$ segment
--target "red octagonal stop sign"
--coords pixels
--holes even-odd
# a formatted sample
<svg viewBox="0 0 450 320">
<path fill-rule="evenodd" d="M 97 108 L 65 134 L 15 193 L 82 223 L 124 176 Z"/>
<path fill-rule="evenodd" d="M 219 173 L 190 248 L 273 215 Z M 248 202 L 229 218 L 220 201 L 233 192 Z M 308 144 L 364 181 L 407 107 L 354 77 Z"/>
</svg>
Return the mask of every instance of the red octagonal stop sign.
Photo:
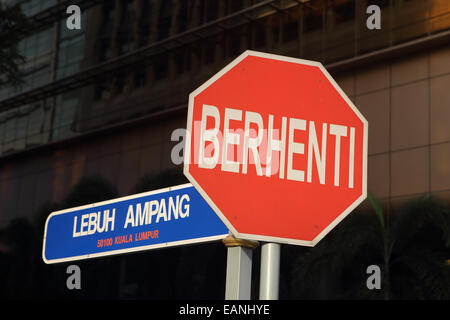
<svg viewBox="0 0 450 320">
<path fill-rule="evenodd" d="M 189 97 L 184 173 L 231 231 L 235 237 L 256 240 L 313 246 L 321 239 L 366 197 L 368 123 L 322 65 L 316 62 L 251 51 L 246 51 L 196 90 Z"/>
</svg>

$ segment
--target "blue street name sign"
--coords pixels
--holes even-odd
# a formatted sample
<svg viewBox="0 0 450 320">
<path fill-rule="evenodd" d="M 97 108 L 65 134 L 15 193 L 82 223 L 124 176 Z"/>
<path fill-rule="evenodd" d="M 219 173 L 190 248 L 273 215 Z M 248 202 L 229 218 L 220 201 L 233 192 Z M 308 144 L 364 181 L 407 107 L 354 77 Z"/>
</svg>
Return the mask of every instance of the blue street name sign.
<svg viewBox="0 0 450 320">
<path fill-rule="evenodd" d="M 45 227 L 42 256 L 45 263 L 55 263 L 154 249 L 224 239 L 228 234 L 228 230 L 215 213 L 190 183 L 178 186 L 172 187 L 87 205 L 54 212 L 48 216 Z"/>
</svg>

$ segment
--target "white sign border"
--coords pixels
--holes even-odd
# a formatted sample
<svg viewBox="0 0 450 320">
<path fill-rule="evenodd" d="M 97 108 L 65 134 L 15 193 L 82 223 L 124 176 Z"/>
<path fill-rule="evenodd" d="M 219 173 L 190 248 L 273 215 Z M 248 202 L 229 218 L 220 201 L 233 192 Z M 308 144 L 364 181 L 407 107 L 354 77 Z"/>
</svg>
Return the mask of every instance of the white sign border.
<svg viewBox="0 0 450 320">
<path fill-rule="evenodd" d="M 307 60 L 260 52 L 250 50 L 246 50 L 212 77 L 195 90 L 189 94 L 187 122 L 187 132 L 192 133 L 192 125 L 194 102 L 195 97 L 221 77 L 248 56 L 255 56 L 270 59 L 318 67 L 353 111 L 363 123 L 364 127 L 363 148 L 362 188 L 362 195 L 357 199 L 341 213 L 323 230 L 311 241 L 251 234 L 239 233 L 189 172 L 191 145 L 191 140 L 192 134 L 186 141 L 184 159 L 184 166 L 183 170 L 184 174 L 215 212 L 230 231 L 234 237 L 244 239 L 259 241 L 282 243 L 287 244 L 313 247 L 322 239 L 340 222 L 363 201 L 367 198 L 367 169 L 368 147 L 368 122 L 320 62 Z"/>
</svg>

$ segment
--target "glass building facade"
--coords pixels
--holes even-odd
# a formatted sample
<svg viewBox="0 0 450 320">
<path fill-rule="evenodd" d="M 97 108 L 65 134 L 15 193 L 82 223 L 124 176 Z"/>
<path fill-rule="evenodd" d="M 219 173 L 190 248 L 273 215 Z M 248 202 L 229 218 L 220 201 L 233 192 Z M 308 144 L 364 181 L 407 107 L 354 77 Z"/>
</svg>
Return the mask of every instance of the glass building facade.
<svg viewBox="0 0 450 320">
<path fill-rule="evenodd" d="M 19 51 L 25 58 L 25 62 L 19 67 L 24 74 L 24 83 L 18 87 L 6 87 L 0 88 L 0 100 L 4 100 L 14 96 L 18 96 L 80 71 L 81 63 L 84 57 L 85 39 L 85 32 L 84 27 L 80 30 L 69 30 L 66 26 L 66 19 L 62 18 L 58 21 L 40 26 L 36 32 L 26 30 L 23 37 L 18 46 Z M 43 99 L 36 99 L 32 102 L 7 108 L 0 113 L 0 154 L 8 154 L 53 141 L 69 137 L 75 133 L 71 127 L 78 104 L 78 100 L 76 92 L 69 92 L 63 95 L 57 95 Z M 21 7 L 25 15 L 32 18 L 38 16 L 40 12 L 45 12 L 57 4 L 57 0 L 52 1 L 7 1 L 7 5 L 11 4 L 22 3 Z M 83 12 L 82 19 L 86 18 Z"/>
<path fill-rule="evenodd" d="M 0 87 L 0 292 L 10 297 L 144 298 L 151 299 L 178 298 L 223 299 L 226 253 L 221 243 L 146 252 L 79 262 L 87 281 L 82 290 L 69 292 L 65 286 L 65 265 L 47 266 L 43 264 L 40 247 L 45 219 L 51 211 L 184 183 L 181 164 L 172 162 L 172 153 L 180 151 L 181 138 L 173 134 L 175 129 L 186 128 L 188 94 L 247 49 L 320 61 L 369 122 L 368 190 L 382 205 L 386 225 L 391 225 L 398 208 L 408 200 L 430 194 L 450 204 L 450 0 L 76 0 L 0 0 L 4 4 L 20 4 L 34 26 L 24 31 L 19 50 L 27 59 L 20 67 L 25 76 L 22 87 Z M 322 246 L 317 249 L 324 264 L 294 281 L 303 266 L 305 248 L 283 245 L 280 298 L 340 298 L 348 294 L 353 298 L 362 292 L 376 298 L 385 298 L 384 291 L 366 291 L 366 265 L 386 263 L 379 255 L 379 220 L 363 220 L 371 214 L 350 214 L 339 227 L 355 216 L 361 223 L 345 242 L 333 242 L 328 255 Z M 430 297 L 421 282 L 413 291 L 405 279 L 414 271 L 392 270 L 391 276 L 399 275 L 401 297 Z M 81 30 L 66 28 L 66 8 L 74 2 L 82 8 Z M 380 29 L 367 29 L 367 8 L 376 4 L 381 10 Z M 432 292 L 444 279 L 431 268 L 420 251 L 421 268 L 439 280 L 430 287 Z M 436 242 L 425 250 L 427 254 L 442 243 L 432 237 L 441 235 L 433 231 L 426 236 Z M 369 201 L 364 201 L 356 210 L 365 213 L 374 213 Z M 373 230 L 378 234 L 359 247 L 359 241 Z M 311 291 L 295 294 L 307 281 L 311 282 Z M 355 251 L 347 256 L 335 253 L 346 249 Z M 441 264 L 449 258 L 448 254 L 439 256 Z M 339 264 L 346 268 L 341 274 L 335 270 Z M 86 184 L 78 185 L 86 177 L 93 178 Z M 398 251 L 408 251 L 408 244 Z"/>
<path fill-rule="evenodd" d="M 7 154 L 88 132 L 105 126 L 184 104 L 188 93 L 217 70 L 246 49 L 252 49 L 320 61 L 326 66 L 419 39 L 432 36 L 450 28 L 449 2 L 445 0 L 387 0 L 373 1 L 327 0 L 301 1 L 285 0 L 271 1 L 241 0 L 225 1 L 183 0 L 152 1 L 148 0 L 124 1 L 113 0 L 83 9 L 81 30 L 68 30 L 65 17 L 40 25 L 36 32 L 29 30 L 19 45 L 19 50 L 27 59 L 21 67 L 25 74 L 25 83 L 19 88 L 5 87 L 0 89 L 0 154 Z M 23 11 L 33 19 L 57 6 L 57 1 L 33 1 L 6 1 L 11 3 L 21 2 Z M 369 30 L 366 26 L 367 16 L 366 9 L 371 3 L 381 7 L 381 30 Z M 20 103 L 20 95 L 27 96 L 27 104 Z M 131 102 L 125 108 L 123 98 Z M 70 79 L 70 84 L 64 84 L 65 79 Z"/>
</svg>

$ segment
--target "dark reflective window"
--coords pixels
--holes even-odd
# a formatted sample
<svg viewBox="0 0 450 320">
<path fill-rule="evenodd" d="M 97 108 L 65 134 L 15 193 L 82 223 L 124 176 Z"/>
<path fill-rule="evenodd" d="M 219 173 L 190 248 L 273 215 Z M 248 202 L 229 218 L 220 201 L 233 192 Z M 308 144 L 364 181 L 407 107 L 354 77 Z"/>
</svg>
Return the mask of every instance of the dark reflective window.
<svg viewBox="0 0 450 320">
<path fill-rule="evenodd" d="M 158 36 L 158 40 L 161 40 L 169 37 L 170 33 L 171 24 L 172 4 L 172 0 L 164 0 L 166 1 L 161 1 L 159 10 L 157 28 Z"/>
<path fill-rule="evenodd" d="M 188 20 L 191 5 L 189 7 L 190 2 L 188 1 L 182 1 L 179 3 L 178 22 L 178 33 L 182 32 L 187 30 L 188 26 Z"/>
<path fill-rule="evenodd" d="M 310 32 L 316 30 L 321 29 L 323 25 L 323 10 L 322 1 L 317 1 L 310 3 L 308 2 L 303 8 L 303 15 L 304 23 L 303 28 L 304 32 Z"/>
<path fill-rule="evenodd" d="M 206 2 L 206 9 L 207 7 L 206 16 L 206 22 L 208 22 L 214 20 L 218 18 L 219 5 L 219 1 L 212 0 Z"/>
<path fill-rule="evenodd" d="M 242 10 L 244 7 L 244 1 L 242 0 L 231 0 L 230 2 L 229 0 L 230 8 L 231 13 Z"/>
<path fill-rule="evenodd" d="M 159 59 L 158 59 L 154 65 L 154 76 L 155 80 L 161 80 L 167 77 L 168 75 L 169 68 L 168 63 L 168 59 L 167 57 L 163 57 Z"/>
<path fill-rule="evenodd" d="M 139 47 L 145 46 L 147 45 L 149 40 L 150 24 L 151 13 L 150 9 L 151 3 L 150 5 L 150 0 L 144 0 L 143 2 L 142 0 L 142 5 L 140 14 L 138 22 L 138 41 Z"/>
<path fill-rule="evenodd" d="M 138 69 L 134 74 L 134 85 L 136 88 L 145 86 L 147 83 L 147 71 L 145 67 Z"/>
<path fill-rule="evenodd" d="M 333 2 L 333 9 L 335 17 L 335 23 L 337 24 L 349 21 L 354 20 L 355 16 L 355 2 L 352 0 L 349 0 L 345 1 L 339 1 Z"/>
</svg>

